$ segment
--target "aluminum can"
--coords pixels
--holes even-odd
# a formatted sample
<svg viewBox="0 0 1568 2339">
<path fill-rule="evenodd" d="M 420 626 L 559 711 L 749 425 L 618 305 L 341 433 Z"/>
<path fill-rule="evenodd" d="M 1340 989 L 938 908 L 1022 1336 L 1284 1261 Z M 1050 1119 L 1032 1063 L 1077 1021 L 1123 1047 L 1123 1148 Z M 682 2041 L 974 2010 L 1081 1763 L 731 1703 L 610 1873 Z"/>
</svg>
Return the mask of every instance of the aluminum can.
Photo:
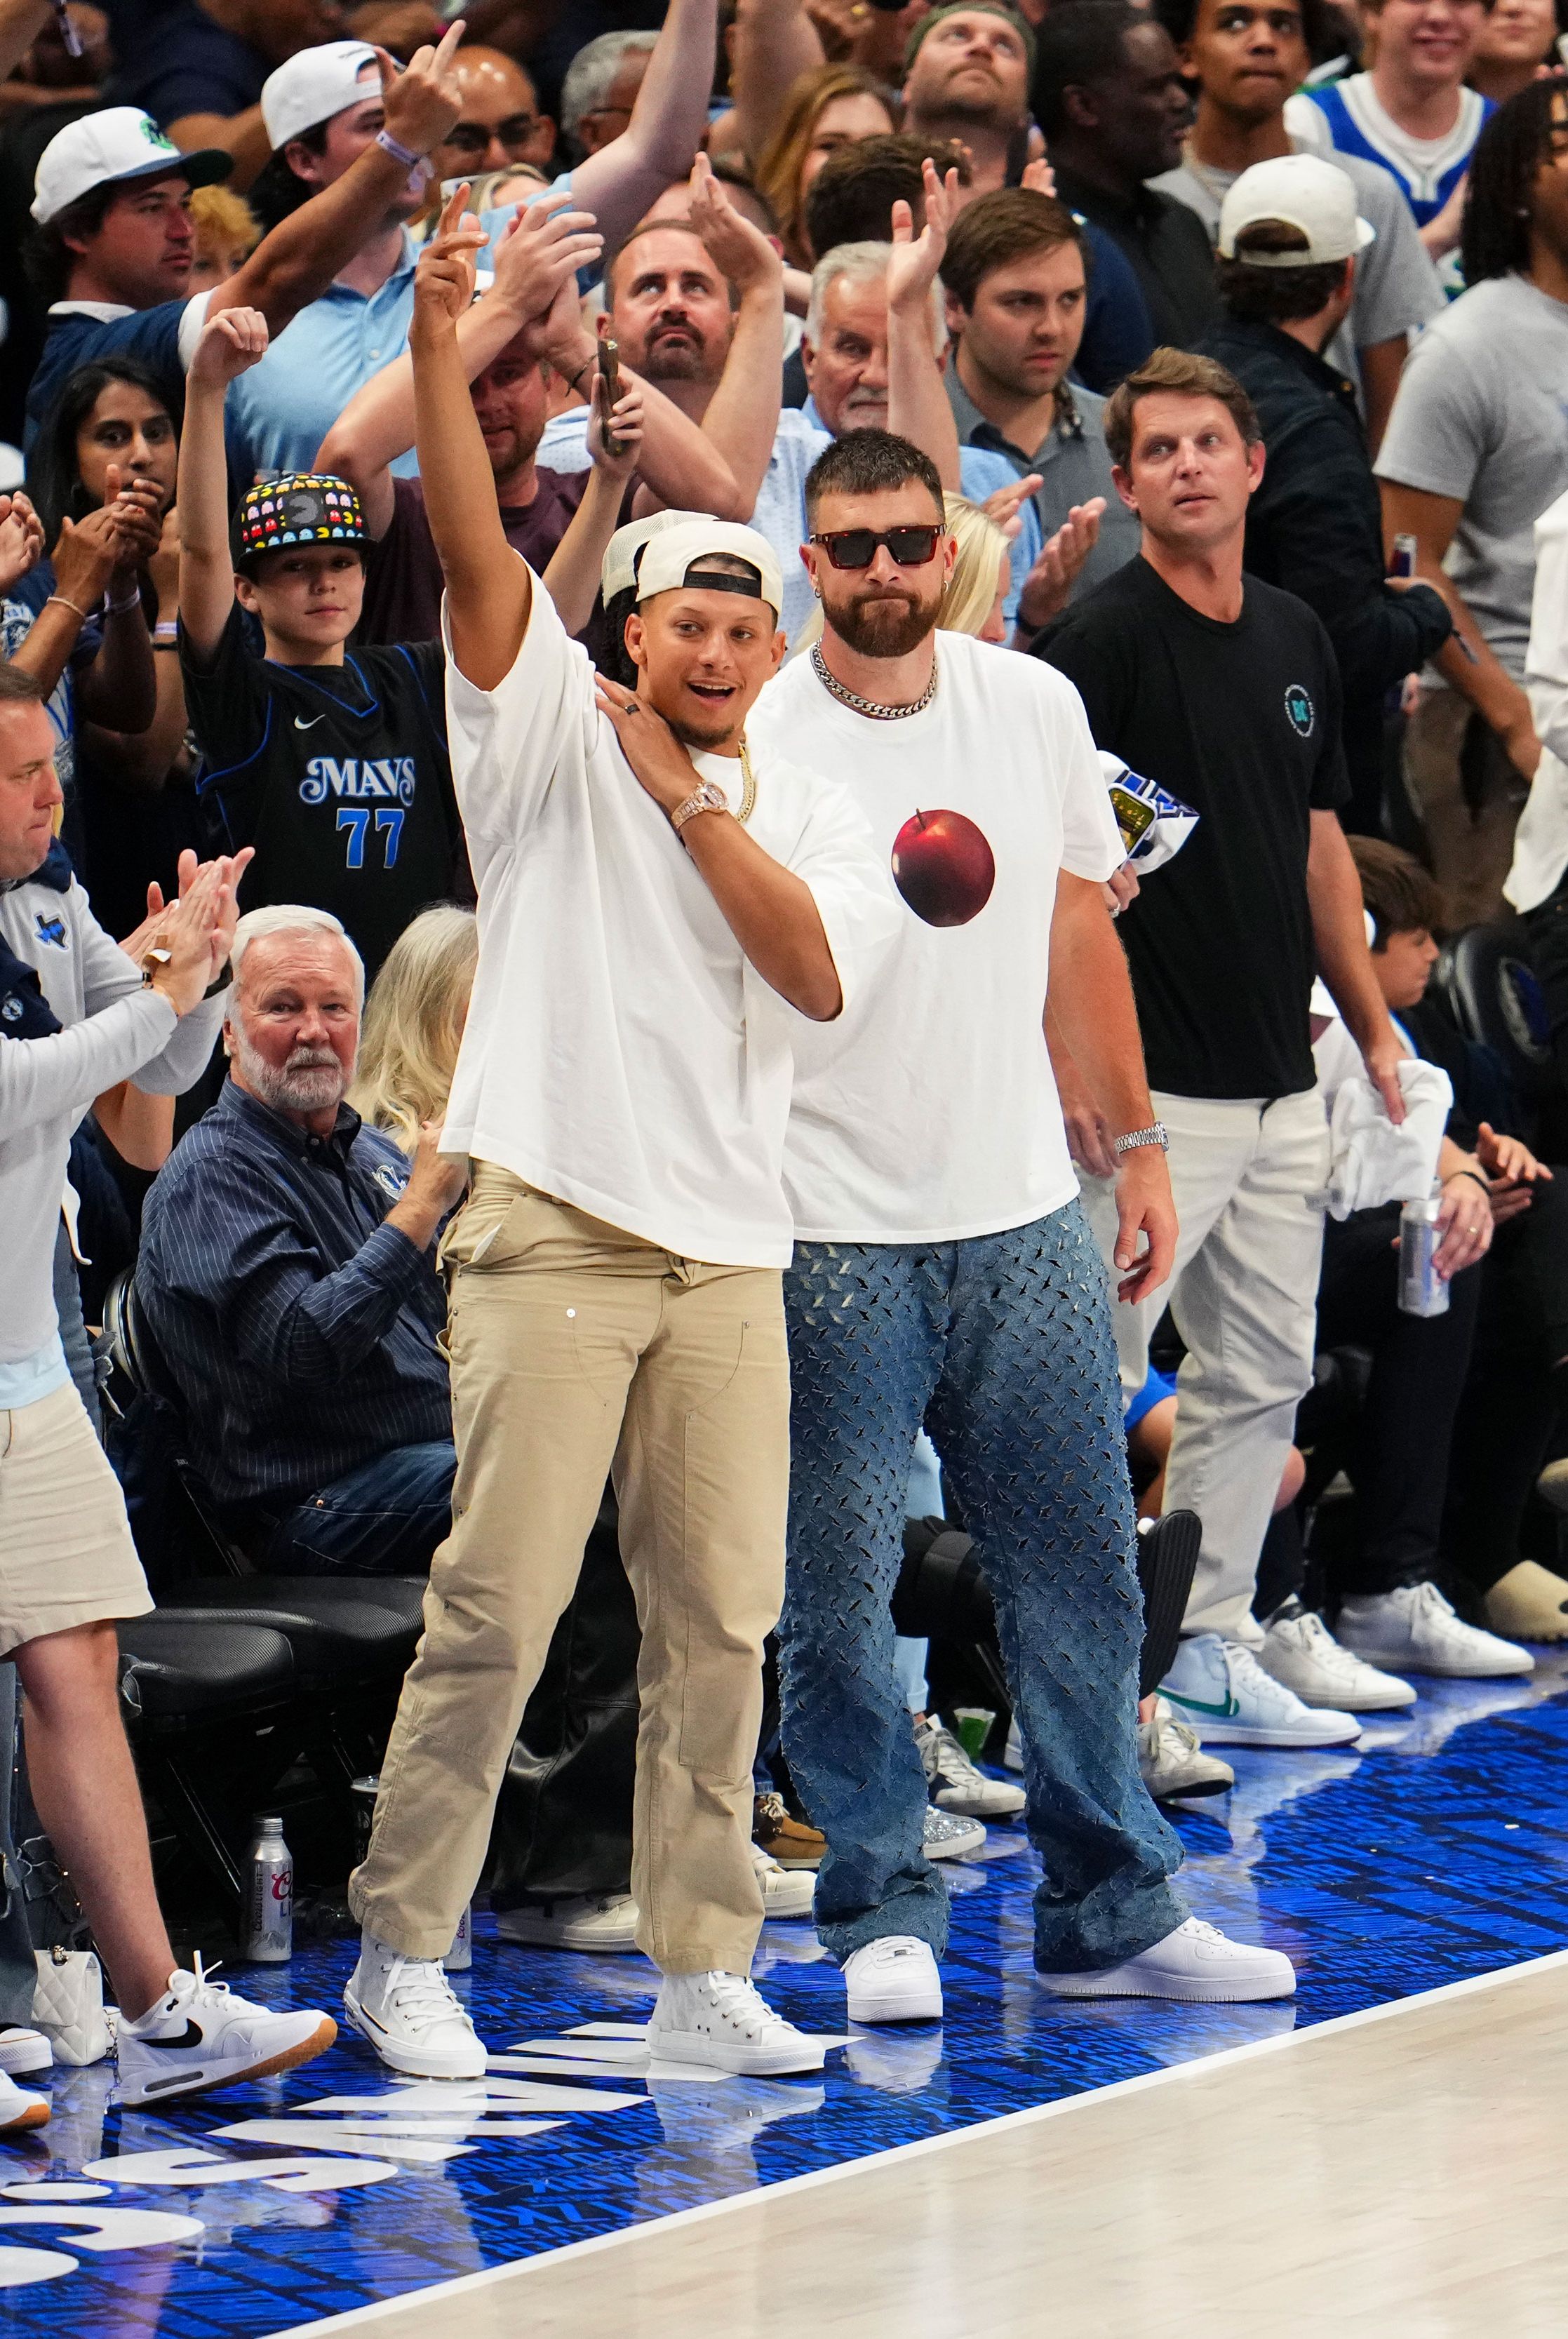
<svg viewBox="0 0 1568 2339">
<path fill-rule="evenodd" d="M 247 1856 L 244 1958 L 251 1962 L 287 1962 L 291 1955 L 292 1911 L 292 1860 L 283 1837 L 281 1817 L 275 1815 L 256 1815 L 257 1835 Z"/>
<path fill-rule="evenodd" d="M 1437 1274 L 1435 1262 L 1440 1238 L 1438 1226 L 1439 1199 L 1435 1195 L 1407 1201 L 1400 1213 L 1398 1305 L 1402 1312 L 1419 1318 L 1434 1317 L 1446 1311 L 1451 1304 L 1448 1282 Z"/>
<path fill-rule="evenodd" d="M 1415 574 L 1415 566 L 1418 550 L 1417 539 L 1414 535 L 1402 533 L 1394 537 L 1388 575 L 1396 578 L 1413 578 Z"/>
<path fill-rule="evenodd" d="M 442 1960 L 443 1969 L 449 1972 L 468 1970 L 471 1967 L 471 1905 L 464 1908 L 452 1945 Z"/>
</svg>

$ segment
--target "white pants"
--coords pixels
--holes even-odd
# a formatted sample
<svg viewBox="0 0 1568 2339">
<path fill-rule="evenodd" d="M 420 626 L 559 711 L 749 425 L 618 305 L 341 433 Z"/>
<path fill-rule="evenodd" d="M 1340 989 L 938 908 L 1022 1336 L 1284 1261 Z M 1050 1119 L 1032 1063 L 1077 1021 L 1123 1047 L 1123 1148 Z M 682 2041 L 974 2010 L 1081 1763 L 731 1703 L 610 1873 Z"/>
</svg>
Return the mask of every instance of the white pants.
<svg viewBox="0 0 1568 2339">
<path fill-rule="evenodd" d="M 1203 1545 L 1183 1630 L 1216 1632 L 1256 1646 L 1263 1637 L 1250 1610 L 1258 1558 L 1293 1434 L 1296 1408 L 1311 1382 L 1329 1139 L 1322 1100 L 1316 1091 L 1278 1100 L 1213 1100 L 1155 1094 L 1153 1107 L 1170 1132 L 1169 1169 L 1180 1229 L 1171 1280 L 1139 1304 L 1114 1308 L 1123 1394 L 1135 1395 L 1147 1375 L 1149 1337 L 1168 1303 L 1188 1351 L 1178 1377 L 1178 1410 L 1166 1480 L 1165 1508 L 1193 1510 L 1203 1522 Z M 1117 1231 L 1113 1185 L 1086 1178 L 1085 1202 L 1109 1263 Z"/>
</svg>

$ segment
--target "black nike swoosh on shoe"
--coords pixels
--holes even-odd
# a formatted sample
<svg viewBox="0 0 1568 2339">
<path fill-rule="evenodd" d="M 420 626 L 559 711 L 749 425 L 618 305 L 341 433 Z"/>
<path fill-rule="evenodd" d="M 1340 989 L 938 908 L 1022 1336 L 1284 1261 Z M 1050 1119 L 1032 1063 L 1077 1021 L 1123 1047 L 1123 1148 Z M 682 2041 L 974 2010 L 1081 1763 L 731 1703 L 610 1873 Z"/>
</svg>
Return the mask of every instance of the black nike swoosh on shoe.
<svg viewBox="0 0 1568 2339">
<path fill-rule="evenodd" d="M 139 2042 L 152 2048 L 173 2051 L 200 2048 L 206 2043 L 204 2032 L 192 2021 L 188 2020 L 183 2035 L 177 2038 L 161 2038 L 153 2039 L 144 2039 Z"/>
</svg>

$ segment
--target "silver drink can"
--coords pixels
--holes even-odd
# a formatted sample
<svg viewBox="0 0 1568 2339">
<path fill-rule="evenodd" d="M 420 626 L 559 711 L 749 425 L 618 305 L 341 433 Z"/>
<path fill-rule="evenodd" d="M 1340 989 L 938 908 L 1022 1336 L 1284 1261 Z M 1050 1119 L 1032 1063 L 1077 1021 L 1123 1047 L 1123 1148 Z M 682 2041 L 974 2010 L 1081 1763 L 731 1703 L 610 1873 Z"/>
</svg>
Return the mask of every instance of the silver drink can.
<svg viewBox="0 0 1568 2339">
<path fill-rule="evenodd" d="M 292 1860 L 283 1836 L 281 1816 L 257 1815 L 258 1833 L 248 1852 L 246 1883 L 246 1920 L 242 1955 L 249 1962 L 286 1962 L 291 1957 L 292 1891 Z"/>
<path fill-rule="evenodd" d="M 354 1866 L 362 1864 L 368 1854 L 375 1805 L 380 1787 L 379 1774 L 370 1774 L 354 1779 L 350 1783 L 350 1792 L 353 1807 L 354 1836 Z"/>
<path fill-rule="evenodd" d="M 471 1904 L 464 1907 L 451 1947 L 442 1960 L 443 1969 L 449 1972 L 468 1970 L 471 1967 Z"/>
<path fill-rule="evenodd" d="M 1434 1317 L 1447 1310 L 1450 1305 L 1449 1283 L 1435 1271 L 1435 1256 L 1441 1238 L 1438 1224 L 1440 1200 L 1436 1195 L 1406 1201 L 1400 1215 L 1398 1305 L 1402 1312 L 1419 1318 Z"/>
</svg>

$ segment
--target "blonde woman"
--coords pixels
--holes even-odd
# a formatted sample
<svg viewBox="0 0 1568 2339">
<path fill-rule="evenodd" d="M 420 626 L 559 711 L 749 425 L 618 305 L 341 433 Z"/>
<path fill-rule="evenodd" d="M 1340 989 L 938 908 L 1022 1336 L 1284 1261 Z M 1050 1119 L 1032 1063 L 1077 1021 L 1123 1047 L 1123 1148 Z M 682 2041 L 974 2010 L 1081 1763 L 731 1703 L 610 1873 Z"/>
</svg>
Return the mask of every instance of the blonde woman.
<svg viewBox="0 0 1568 2339">
<path fill-rule="evenodd" d="M 387 1132 L 406 1154 L 414 1154 L 422 1121 L 443 1116 L 467 1015 L 478 954 L 477 925 L 472 911 L 441 904 L 419 913 L 399 938 L 385 961 L 366 1000 L 357 1074 L 349 1100 L 366 1122 Z"/>
</svg>

